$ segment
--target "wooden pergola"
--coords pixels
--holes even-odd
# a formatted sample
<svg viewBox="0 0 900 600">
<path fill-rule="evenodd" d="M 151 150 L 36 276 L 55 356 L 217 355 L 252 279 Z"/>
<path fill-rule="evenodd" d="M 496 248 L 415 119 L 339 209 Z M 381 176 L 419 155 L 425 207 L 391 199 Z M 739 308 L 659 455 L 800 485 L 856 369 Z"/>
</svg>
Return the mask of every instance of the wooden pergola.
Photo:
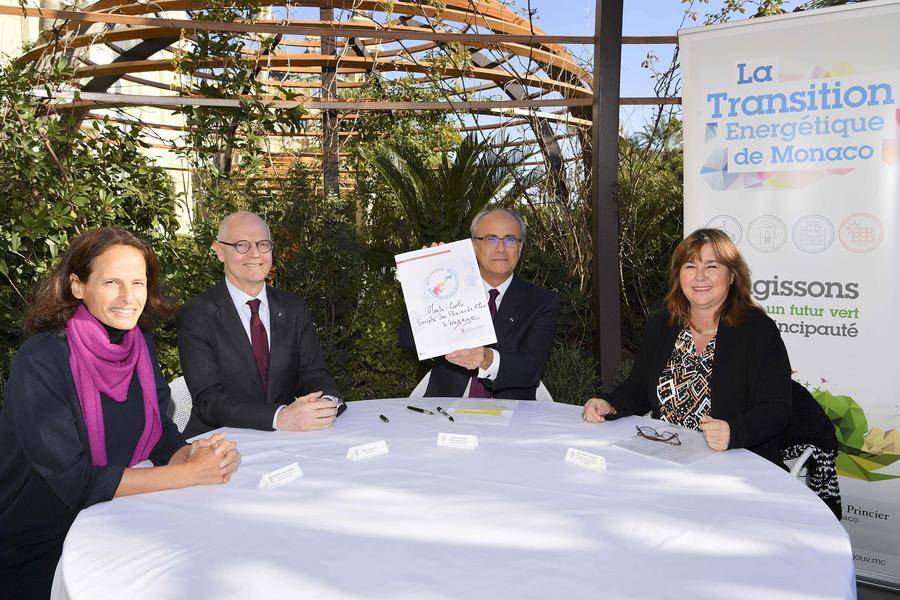
<svg viewBox="0 0 900 600">
<path fill-rule="evenodd" d="M 220 22 L 202 19 L 204 0 L 159 0 L 149 3 L 126 0 L 100 0 L 78 11 L 0 6 L 0 14 L 56 20 L 37 45 L 17 60 L 41 63 L 61 54 L 79 62 L 69 90 L 54 94 L 53 101 L 57 110 L 72 110 L 80 121 L 102 117 L 98 111 L 118 107 L 240 106 L 241 98 L 205 98 L 178 84 L 175 74 L 185 67 L 177 52 L 198 32 L 229 32 L 245 40 L 244 53 L 258 65 L 253 74 L 266 92 L 262 99 L 275 108 L 304 107 L 310 111 L 310 127 L 300 135 L 320 137 L 324 193 L 339 192 L 340 120 L 368 110 L 443 110 L 469 115 L 475 122 L 461 125 L 461 131 L 484 131 L 517 127 L 531 131 L 524 144 L 533 144 L 558 183 L 557 194 L 566 194 L 564 171 L 566 159 L 560 141 L 570 139 L 582 149 L 580 159 L 591 169 L 595 342 L 604 390 L 611 388 L 621 361 L 618 215 L 616 193 L 620 105 L 679 103 L 679 98 L 620 98 L 621 44 L 677 43 L 674 36 L 622 37 L 623 0 L 596 0 L 594 36 L 547 35 L 528 20 L 493 0 L 443 0 L 439 6 L 419 1 L 359 0 L 301 0 L 288 5 L 276 0 L 258 0 L 272 18 L 249 21 Z M 401 76 L 441 89 L 442 100 L 426 102 L 391 102 L 355 100 L 340 92 L 359 88 L 367 75 L 388 79 Z M 593 74 L 581 67 L 564 44 L 593 45 Z M 156 94 L 125 94 L 110 90 L 123 81 L 158 89 Z M 192 77 L 215 79 L 215 59 L 193 73 Z M 466 53 L 465 65 L 441 59 L 449 48 Z M 292 13 L 304 8 L 318 9 L 318 20 L 297 20 Z M 113 59 L 103 63 L 91 59 L 93 48 L 103 48 Z M 260 51 L 259 39 L 274 41 L 267 52 Z M 287 89 L 298 95 L 286 100 L 277 91 Z M 335 10 L 351 19 L 335 18 Z"/>
</svg>

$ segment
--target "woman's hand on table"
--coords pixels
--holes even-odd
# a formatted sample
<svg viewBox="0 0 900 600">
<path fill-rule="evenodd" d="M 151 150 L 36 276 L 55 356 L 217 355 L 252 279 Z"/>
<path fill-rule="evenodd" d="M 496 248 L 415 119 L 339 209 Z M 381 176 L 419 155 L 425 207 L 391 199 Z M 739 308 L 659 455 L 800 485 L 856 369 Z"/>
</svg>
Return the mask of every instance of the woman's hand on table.
<svg viewBox="0 0 900 600">
<path fill-rule="evenodd" d="M 240 454 L 237 450 L 235 442 L 226 439 L 225 433 L 220 432 L 202 440 L 195 441 L 191 445 L 191 449 L 187 460 L 184 464 L 192 485 L 201 485 L 227 483 L 233 473 L 237 470 L 240 458 Z"/>
<path fill-rule="evenodd" d="M 234 442 L 227 439 L 225 433 L 220 432 L 182 447 L 173 454 L 167 465 L 153 468 L 126 468 L 114 495 L 118 497 L 164 490 L 177 489 L 191 486 L 227 483 L 239 466 L 240 455 Z"/>
<path fill-rule="evenodd" d="M 615 415 L 615 408 L 606 400 L 599 398 L 591 398 L 585 403 L 582 418 L 586 422 L 596 423 L 605 421 L 607 416 Z"/>
<path fill-rule="evenodd" d="M 699 428 L 703 433 L 707 444 L 711 449 L 722 451 L 728 449 L 730 440 L 730 426 L 726 421 L 712 418 L 708 414 L 701 417 Z"/>
<path fill-rule="evenodd" d="M 188 454 L 182 462 L 186 462 L 191 457 L 200 449 L 214 447 L 220 441 L 225 440 L 226 436 L 225 432 L 219 432 L 207 438 L 200 439 L 190 443 L 189 447 L 190 449 Z M 234 442 L 228 442 L 232 444 Z"/>
<path fill-rule="evenodd" d="M 168 463 L 170 465 L 184 465 L 199 449 L 213 447 L 216 443 L 225 438 L 225 432 L 219 432 L 207 438 L 196 440 L 184 446 L 172 455 Z"/>
</svg>

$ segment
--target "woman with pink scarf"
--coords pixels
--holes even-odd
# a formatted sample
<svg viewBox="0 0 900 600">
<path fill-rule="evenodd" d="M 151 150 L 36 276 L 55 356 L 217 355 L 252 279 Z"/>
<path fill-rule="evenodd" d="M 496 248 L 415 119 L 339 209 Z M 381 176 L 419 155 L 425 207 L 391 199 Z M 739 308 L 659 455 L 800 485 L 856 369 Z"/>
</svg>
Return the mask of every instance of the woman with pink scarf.
<svg viewBox="0 0 900 600">
<path fill-rule="evenodd" d="M 120 496 L 206 484 L 225 484 L 238 466 L 239 455 L 234 444 L 221 433 L 188 445 L 167 414 L 170 398 L 168 386 L 159 366 L 153 336 L 147 332 L 159 321 L 171 316 L 175 309 L 160 292 L 158 262 L 150 245 L 122 229 L 101 228 L 85 231 L 73 241 L 59 263 L 40 286 L 25 322 L 34 335 L 17 352 L 5 390 L 5 405 L 0 416 L 0 594 L 16 598 L 47 598 L 66 534 L 80 509 Z M 138 463 L 150 460 L 153 468 L 137 468 Z"/>
</svg>

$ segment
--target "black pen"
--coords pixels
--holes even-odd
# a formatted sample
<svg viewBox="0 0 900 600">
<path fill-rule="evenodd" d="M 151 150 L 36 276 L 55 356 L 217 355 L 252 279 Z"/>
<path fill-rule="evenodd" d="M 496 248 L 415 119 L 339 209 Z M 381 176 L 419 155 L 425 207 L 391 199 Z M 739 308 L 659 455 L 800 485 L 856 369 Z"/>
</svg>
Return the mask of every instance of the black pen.
<svg viewBox="0 0 900 600">
<path fill-rule="evenodd" d="M 408 409 L 417 412 L 424 414 L 433 415 L 435 415 L 435 413 L 429 410 L 424 409 L 412 406 L 407 406 Z"/>
<path fill-rule="evenodd" d="M 449 414 L 442 408 L 438 405 L 436 408 L 438 412 L 445 416 L 452 422 L 454 421 L 454 418 Z"/>
<path fill-rule="evenodd" d="M 383 422 L 388 423 L 389 423 L 389 419 L 385 416 L 380 414 L 379 417 Z"/>
</svg>

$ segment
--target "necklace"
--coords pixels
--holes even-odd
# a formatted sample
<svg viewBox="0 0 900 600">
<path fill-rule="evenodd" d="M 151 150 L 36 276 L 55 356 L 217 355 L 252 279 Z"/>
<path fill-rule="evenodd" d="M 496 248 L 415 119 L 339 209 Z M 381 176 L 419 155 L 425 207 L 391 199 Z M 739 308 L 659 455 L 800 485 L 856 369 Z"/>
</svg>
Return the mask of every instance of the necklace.
<svg viewBox="0 0 900 600">
<path fill-rule="evenodd" d="M 690 326 L 696 333 L 705 336 L 711 336 L 717 332 L 717 324 L 715 328 L 707 329 L 703 329 L 697 328 L 691 321 Z"/>
</svg>

